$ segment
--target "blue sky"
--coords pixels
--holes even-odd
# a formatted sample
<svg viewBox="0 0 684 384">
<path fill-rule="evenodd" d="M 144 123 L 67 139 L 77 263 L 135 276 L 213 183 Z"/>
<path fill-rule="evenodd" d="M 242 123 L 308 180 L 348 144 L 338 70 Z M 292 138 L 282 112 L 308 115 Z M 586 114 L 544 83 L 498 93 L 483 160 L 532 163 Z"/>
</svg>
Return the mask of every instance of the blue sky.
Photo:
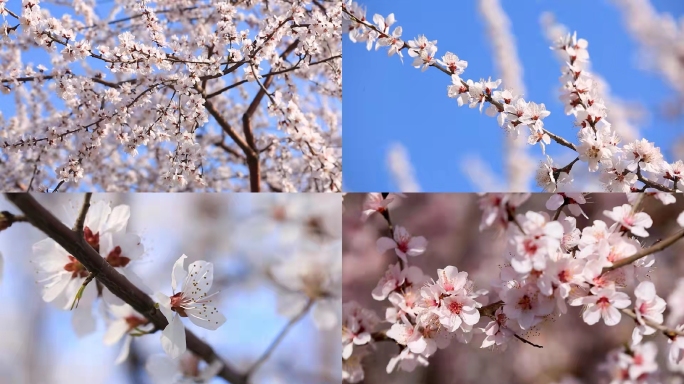
<svg viewBox="0 0 684 384">
<path fill-rule="evenodd" d="M 425 192 L 472 191 L 477 188 L 461 170 L 461 161 L 471 155 L 479 156 L 505 181 L 502 156 L 505 137 L 495 120 L 476 110 L 457 106 L 456 101 L 446 96 L 446 88 L 450 83 L 450 77 L 432 68 L 423 73 L 412 67 L 410 58 L 405 58 L 403 65 L 397 56 L 387 58 L 386 49 L 366 51 L 365 44 L 355 44 L 345 35 L 343 39 L 344 63 L 344 189 L 351 192 L 398 190 L 386 166 L 387 149 L 396 141 L 407 149 L 419 183 Z M 620 11 L 608 0 L 563 2 L 538 0 L 533 1 L 501 1 L 511 23 L 524 73 L 523 80 L 527 90 L 525 99 L 545 104 L 551 115 L 543 121 L 548 129 L 569 139 L 575 139 L 572 117 L 565 115 L 558 97 L 560 67 L 538 21 L 544 11 L 552 12 L 558 21 L 588 40 L 592 71 L 606 79 L 614 96 L 622 100 L 641 104 L 649 115 L 639 127 L 642 136 L 660 145 L 667 160 L 674 161 L 669 143 L 681 135 L 684 117 L 672 121 L 662 116 L 660 104 L 676 94 L 654 73 L 638 68 L 638 44 L 626 31 Z M 492 49 L 476 1 L 441 2 L 437 5 L 428 5 L 424 2 L 368 0 L 360 3 L 366 7 L 368 20 L 376 13 L 386 16 L 393 12 L 397 21 L 393 26 L 403 26 L 402 38 L 407 41 L 423 33 L 430 40 L 438 40 L 437 58 L 450 51 L 469 63 L 462 78 L 477 80 L 491 76 L 499 78 L 492 60 Z M 659 12 L 669 12 L 677 18 L 684 15 L 684 1 L 650 0 Z M 547 152 L 552 155 L 569 156 L 570 150 L 552 143 Z M 539 146 L 527 148 L 535 163 L 543 158 Z M 532 190 L 540 189 L 531 183 Z"/>
</svg>

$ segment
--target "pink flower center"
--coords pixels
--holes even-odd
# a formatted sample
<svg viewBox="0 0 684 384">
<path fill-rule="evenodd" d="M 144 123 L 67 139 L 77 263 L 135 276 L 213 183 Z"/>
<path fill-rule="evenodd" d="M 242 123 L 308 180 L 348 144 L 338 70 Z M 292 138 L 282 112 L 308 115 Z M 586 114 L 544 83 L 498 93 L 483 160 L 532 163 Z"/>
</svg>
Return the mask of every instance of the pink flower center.
<svg viewBox="0 0 684 384">
<path fill-rule="evenodd" d="M 449 304 L 448 308 L 450 312 L 456 314 L 460 314 L 462 310 L 463 306 L 461 303 L 457 302 L 454 301 Z"/>
<path fill-rule="evenodd" d="M 597 305 L 603 308 L 610 306 L 610 302 L 608 298 L 604 296 L 597 300 Z"/>
<path fill-rule="evenodd" d="M 634 226 L 634 222 L 635 222 L 634 218 L 632 215 L 628 215 L 623 218 L 623 224 L 628 227 L 630 227 Z"/>
<path fill-rule="evenodd" d="M 559 274 L 558 272 L 558 278 L 560 282 L 565 283 L 569 282 L 569 281 L 571 277 L 570 273 L 566 270 L 562 270 Z"/>
<path fill-rule="evenodd" d="M 536 254 L 537 250 L 538 250 L 538 246 L 534 240 L 532 239 L 526 239 L 523 243 L 525 253 L 530 254 Z"/>
<path fill-rule="evenodd" d="M 406 253 L 408 252 L 408 240 L 404 239 L 402 239 L 397 245 L 397 247 L 401 252 Z"/>
<path fill-rule="evenodd" d="M 523 310 L 531 310 L 532 308 L 532 302 L 531 298 L 527 295 L 523 295 L 525 296 L 522 296 L 518 303 L 519 308 Z"/>
<path fill-rule="evenodd" d="M 171 296 L 171 309 L 176 312 L 182 317 L 187 317 L 185 310 L 182 306 L 182 305 L 186 300 L 183 296 L 183 292 L 179 292 Z"/>
</svg>

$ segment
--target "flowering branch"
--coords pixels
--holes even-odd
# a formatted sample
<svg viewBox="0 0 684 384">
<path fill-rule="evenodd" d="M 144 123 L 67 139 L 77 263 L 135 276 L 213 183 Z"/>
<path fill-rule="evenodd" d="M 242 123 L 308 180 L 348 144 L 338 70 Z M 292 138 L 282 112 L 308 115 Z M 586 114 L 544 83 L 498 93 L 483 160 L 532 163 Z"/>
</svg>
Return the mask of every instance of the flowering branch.
<svg viewBox="0 0 684 384">
<path fill-rule="evenodd" d="M 579 146 L 544 128 L 543 119 L 550 114 L 545 105 L 525 101 L 520 94 L 508 89 L 497 90 L 502 80 L 465 80 L 460 77 L 468 64 L 449 51 L 440 61 L 435 56 L 437 50 L 436 41 L 430 41 L 423 35 L 407 42 L 401 40 L 402 28 L 396 26 L 392 32 L 391 27 L 396 21 L 392 13 L 386 18 L 378 14 L 373 16 L 373 24 L 365 19 L 365 10 L 353 1 L 345 1 L 341 7 L 348 23 L 347 31 L 353 42 L 366 42 L 366 49 L 388 47 L 388 56 L 396 54 L 403 60 L 402 51 L 408 51 L 408 55 L 414 58 L 412 66 L 423 70 L 432 67 L 451 77 L 452 83 L 447 90 L 448 97 L 457 99 L 459 107 L 467 103 L 471 108 L 479 106 L 481 112 L 485 103 L 490 103 L 485 114 L 497 118 L 498 124 L 510 134 L 518 135 L 522 126 L 530 129 L 528 144 L 540 144 L 543 153 L 552 139 L 559 144 L 577 152 L 579 160 L 588 163 L 589 172 L 601 171 L 599 179 L 608 191 L 637 191 L 651 188 L 666 192 L 677 192 L 677 184 L 684 176 L 684 162 L 666 163 L 658 147 L 644 139 L 634 141 L 619 147 L 620 138 L 607 120 L 607 109 L 599 92 L 597 82 L 587 70 L 589 56 L 586 39 L 577 39 L 576 34 L 561 38 L 552 49 L 560 52 L 566 64 L 562 69 L 562 97 L 567 115 L 575 116 L 575 125 L 580 128 L 578 134 Z M 548 155 L 546 162 L 542 162 L 537 172 L 537 183 L 545 190 L 555 191 L 559 185 L 572 182 L 570 175 L 571 168 L 558 168 Z M 635 186 L 637 181 L 644 183 L 642 189 Z"/>
<path fill-rule="evenodd" d="M 19 208 L 30 223 L 56 242 L 83 265 L 104 286 L 148 319 L 158 329 L 165 329 L 168 324 L 166 317 L 157 309 L 153 300 L 146 294 L 113 268 L 107 261 L 87 243 L 83 236 L 78 236 L 77 232 L 70 229 L 39 203 L 30 194 L 13 194 L 7 193 L 6 198 Z M 187 329 L 185 329 L 187 348 L 208 363 L 220 362 L 222 367 L 218 375 L 233 384 L 246 384 L 246 377 L 238 373 L 219 357 L 212 348 Z"/>
<path fill-rule="evenodd" d="M 402 262 L 390 264 L 371 293 L 374 300 L 389 302 L 383 321 L 375 313 L 352 300 L 344 304 L 342 338 L 344 380 L 354 383 L 363 380 L 362 358 L 374 350 L 372 343 L 390 341 L 399 346 L 399 352 L 391 357 L 387 365 L 388 374 L 397 368 L 411 372 L 417 365 L 428 366 L 429 358 L 455 340 L 469 344 L 479 333 L 484 335 L 480 348 L 504 348 L 514 339 L 537 348 L 544 347 L 522 337 L 552 316 L 560 316 L 568 312 L 568 307 L 582 306 L 582 320 L 591 326 L 602 321 L 608 326 L 618 325 L 624 315 L 636 320 L 628 353 L 636 367 L 655 343 L 641 343 L 644 337 L 659 331 L 668 338 L 671 345 L 669 359 L 674 365 L 684 361 L 684 326 L 679 318 L 667 321 L 678 325 L 674 328 L 663 325 L 666 303 L 656 292 L 655 284 L 644 277 L 652 268 L 655 258 L 646 258 L 684 238 L 684 229 L 646 249 L 638 239 L 648 237 L 653 220 L 648 213 L 639 211 L 646 198 L 656 198 L 666 205 L 677 201 L 673 194 L 654 192 L 646 194 L 627 194 L 629 203 L 602 212 L 615 223 L 590 219 L 580 206 L 588 201 L 582 193 L 559 193 L 551 196 L 544 206 L 553 213 L 529 211 L 520 213 L 518 208 L 532 195 L 528 194 L 485 194 L 477 203 L 483 212 L 480 228 L 497 227 L 504 232 L 508 244 L 505 264 L 491 285 L 493 290 L 477 289 L 466 273 L 450 265 L 438 270 L 436 279 L 425 275 L 419 267 L 408 263 L 409 257 L 421 256 L 427 248 L 427 240 L 421 236 L 411 236 L 405 228 L 394 223 L 392 237 L 382 237 L 375 243 L 380 254 L 392 249 Z M 391 201 L 388 194 L 370 193 L 364 202 L 362 220 L 374 213 L 380 213 L 390 224 L 388 206 Z M 577 229 L 577 220 L 574 216 L 585 216 L 591 224 Z M 617 273 L 607 273 L 626 265 L 634 267 Z M 381 322 L 391 323 L 389 329 L 377 330 Z M 684 228 L 684 211 L 676 221 Z M 634 284 L 634 300 L 626 291 Z M 648 372 L 654 372 L 658 365 L 653 363 Z"/>
<path fill-rule="evenodd" d="M 606 273 L 633 263 L 638 260 L 645 257 L 665 249 L 684 237 L 684 230 L 678 232 L 666 239 L 658 242 L 657 243 L 630 256 L 619 260 L 612 265 L 603 269 L 602 274 Z"/>
</svg>

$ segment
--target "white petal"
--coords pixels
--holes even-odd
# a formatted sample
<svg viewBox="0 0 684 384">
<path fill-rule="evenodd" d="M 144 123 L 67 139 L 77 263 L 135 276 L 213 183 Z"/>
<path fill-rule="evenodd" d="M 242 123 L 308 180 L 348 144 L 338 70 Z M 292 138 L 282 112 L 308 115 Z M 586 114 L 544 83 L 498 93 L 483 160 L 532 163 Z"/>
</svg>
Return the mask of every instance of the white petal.
<svg viewBox="0 0 684 384">
<path fill-rule="evenodd" d="M 186 350 L 185 330 L 179 315 L 176 315 L 162 332 L 161 337 L 161 343 L 164 350 L 172 359 L 175 359 L 182 355 Z"/>
<path fill-rule="evenodd" d="M 64 271 L 65 264 L 69 262 L 68 258 L 69 254 L 53 240 L 48 238 L 35 243 L 32 247 L 33 261 L 38 269 L 42 272 L 46 272 L 53 273 L 57 271 Z"/>
<path fill-rule="evenodd" d="M 334 327 L 338 322 L 337 307 L 332 300 L 318 300 L 314 305 L 312 310 L 312 314 L 313 320 L 317 328 L 326 330 Z"/>
<path fill-rule="evenodd" d="M 201 261 L 196 261 L 190 264 L 188 268 L 188 276 L 183 286 L 182 290 L 186 296 L 196 300 L 198 300 L 207 295 L 208 292 L 213 282 L 213 265 L 212 263 L 200 260 Z"/>
<path fill-rule="evenodd" d="M 157 292 L 155 295 L 159 303 L 159 308 L 162 313 L 166 318 L 168 322 L 171 322 L 173 318 L 175 313 L 171 309 L 171 299 L 167 296 L 160 292 Z"/>
<path fill-rule="evenodd" d="M 99 201 L 92 204 L 91 205 L 86 216 L 85 223 L 85 227 L 88 227 L 94 233 L 100 233 L 106 222 L 107 218 L 111 212 L 111 208 L 108 202 L 103 201 Z"/>
<path fill-rule="evenodd" d="M 115 364 L 120 364 L 126 360 L 129 354 L 131 341 L 132 341 L 132 336 L 128 335 L 124 338 L 124 341 L 119 355 L 115 361 Z"/>
<path fill-rule="evenodd" d="M 65 272 L 57 275 L 56 279 L 54 279 L 48 284 L 43 287 L 42 292 L 42 297 L 45 302 L 51 302 L 55 300 L 64 290 L 71 280 L 71 273 Z"/>
<path fill-rule="evenodd" d="M 583 318 L 586 323 L 590 325 L 596 324 L 599 320 L 601 316 L 601 312 L 598 306 L 596 305 L 592 305 L 587 307 L 583 313 Z"/>
<path fill-rule="evenodd" d="M 128 205 L 117 205 L 111 212 L 105 226 L 100 230 L 103 232 L 111 231 L 112 232 L 119 232 L 125 230 L 130 216 L 130 209 Z"/>
<path fill-rule="evenodd" d="M 378 252 L 382 254 L 383 253 L 390 249 L 396 248 L 397 245 L 395 241 L 387 237 L 381 237 L 376 241 L 376 245 Z"/>
<path fill-rule="evenodd" d="M 0 283 L 2 283 L 3 271 L 3 258 L 1 252 L 0 254 Z"/>
<path fill-rule="evenodd" d="M 131 316 L 140 316 L 130 305 L 123 303 L 125 304 L 118 304 L 108 305 L 108 309 L 112 314 L 118 318 L 123 318 Z"/>
<path fill-rule="evenodd" d="M 187 257 L 184 253 L 174 264 L 172 271 L 172 286 L 174 293 L 177 292 L 178 283 L 184 281 L 186 276 L 186 273 L 183 267 L 184 261 Z"/>
<path fill-rule="evenodd" d="M 606 325 L 611 326 L 618 324 L 621 318 L 621 313 L 613 306 L 609 307 L 603 311 L 603 318 Z"/>
<path fill-rule="evenodd" d="M 200 327 L 211 330 L 215 330 L 223 324 L 226 320 L 225 316 L 221 313 L 218 310 L 215 306 L 209 305 L 199 305 L 191 309 L 186 309 L 186 313 L 192 323 Z"/>
<path fill-rule="evenodd" d="M 129 330 L 129 326 L 126 320 L 122 318 L 122 319 L 111 322 L 108 327 L 103 339 L 103 343 L 108 346 L 112 345 L 118 342 Z"/>
<path fill-rule="evenodd" d="M 102 233 L 99 237 L 99 252 L 101 256 L 106 258 L 109 254 L 114 248 L 114 244 L 113 237 L 112 233 Z"/>
<path fill-rule="evenodd" d="M 132 260 L 136 260 L 140 258 L 144 253 L 144 247 L 141 242 L 141 238 L 137 235 L 129 233 L 118 232 L 112 234 L 113 244 L 120 247 L 122 251 L 122 255 Z"/>
</svg>

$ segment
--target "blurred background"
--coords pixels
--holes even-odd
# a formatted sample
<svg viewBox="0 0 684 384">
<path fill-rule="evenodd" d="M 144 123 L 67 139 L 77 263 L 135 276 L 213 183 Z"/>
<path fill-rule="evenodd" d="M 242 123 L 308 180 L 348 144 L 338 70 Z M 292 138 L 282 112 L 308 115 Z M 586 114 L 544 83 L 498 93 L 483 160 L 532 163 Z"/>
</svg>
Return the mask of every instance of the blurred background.
<svg viewBox="0 0 684 384">
<path fill-rule="evenodd" d="M 364 358 L 365 383 L 438 383 L 451 384 L 492 383 L 549 384 L 573 376 L 585 383 L 598 383 L 607 377 L 596 369 L 605 361 L 607 352 L 630 341 L 634 322 L 625 316 L 617 326 L 609 327 L 601 323 L 591 327 L 582 321 L 579 307 L 569 307 L 566 315 L 542 323 L 524 336 L 534 343 L 542 345 L 543 350 L 512 340 L 505 351 L 479 348 L 483 337 L 476 334 L 470 344 L 462 344 L 454 339 L 447 349 L 439 350 L 431 357 L 427 368 L 417 368 L 413 373 L 397 372 L 388 375 L 385 369 L 390 358 L 399 352 L 396 344 L 389 342 L 376 343 L 377 350 Z M 504 263 L 505 239 L 502 233 L 494 229 L 478 230 L 481 214 L 478 206 L 479 195 L 475 194 L 409 194 L 396 205 L 390 204 L 390 213 L 393 224 L 404 226 L 412 236 L 424 236 L 428 242 L 426 253 L 409 259 L 410 265 L 418 265 L 429 277 L 436 278 L 436 269 L 451 265 L 469 274 L 476 287 L 491 290 L 490 282 L 495 279 Z M 388 226 L 381 215 L 373 213 L 365 224 L 360 219 L 364 194 L 347 194 L 344 199 L 343 230 L 343 302 L 354 300 L 366 308 L 373 309 L 382 320 L 389 303 L 376 301 L 370 295 L 390 263 L 396 263 L 397 256 L 390 250 L 383 255 L 377 253 L 375 243 L 379 237 L 388 235 Z M 684 241 L 680 241 L 655 256 L 656 262 L 650 278 L 656 286 L 657 293 L 666 300 L 680 278 L 684 276 Z M 648 245 L 681 229 L 675 221 L 684 208 L 684 198 L 679 196 L 675 204 L 665 205 L 652 197 L 646 197 L 642 207 L 652 218 L 655 224 L 649 229 Z M 577 228 L 583 228 L 594 220 L 612 221 L 601 213 L 628 202 L 625 194 L 590 194 L 583 208 L 591 221 L 577 217 Z M 645 337 L 644 341 L 657 341 L 659 366 L 665 371 L 668 351 L 667 340 L 660 334 Z M 543 211 L 550 194 L 534 194 L 517 211 L 524 212 L 530 210 Z M 377 330 L 389 328 L 389 323 L 382 323 Z M 633 286 L 628 293 L 634 301 Z"/>
<path fill-rule="evenodd" d="M 549 49 L 558 33 L 574 32 L 589 42 L 590 70 L 603 85 L 603 98 L 608 108 L 608 120 L 623 139 L 623 143 L 643 137 L 657 144 L 668 162 L 684 158 L 684 36 L 684 2 L 674 0 L 514 1 L 490 0 L 434 2 L 358 0 L 370 21 L 375 13 L 385 17 L 393 13 L 397 22 L 390 28 L 403 27 L 402 40 L 409 41 L 421 35 L 437 42 L 437 59 L 450 51 L 469 63 L 462 79 L 502 79 L 502 86 L 516 90 L 525 100 L 544 104 L 552 114 L 543 120 L 548 130 L 577 143 L 573 116 L 566 116 L 559 94 L 562 61 Z M 524 141 L 513 146 L 494 118 L 466 106 L 458 107 L 456 100 L 447 97 L 447 86 L 451 84 L 450 77 L 433 68 L 423 72 L 411 66 L 413 59 L 404 51 L 403 64 L 397 55 L 387 58 L 387 47 L 367 51 L 365 43 L 353 43 L 346 33 L 343 40 L 345 155 L 344 190 L 352 192 L 379 191 L 383 190 L 413 192 L 541 191 L 533 179 L 538 163 L 546 158 L 538 146 L 532 147 Z M 577 185 L 574 191 L 603 191 L 595 178 L 586 179 L 587 166 L 573 168 Z M 576 157 L 574 152 L 553 142 L 546 151 L 561 167 Z"/>
<path fill-rule="evenodd" d="M 218 308 L 227 316 L 227 322 L 214 332 L 193 325 L 185 319 L 186 326 L 211 346 L 240 373 L 246 371 L 266 349 L 290 318 L 279 313 L 282 291 L 269 276 L 269 267 L 277 264 L 301 262 L 300 253 L 305 248 L 317 247 L 322 259 L 325 252 L 334 252 L 339 260 L 341 200 L 339 195 L 301 195 L 95 194 L 92 201 L 110 200 L 113 206 L 127 203 L 132 209 L 127 231 L 141 235 L 145 253 L 142 259 L 127 266 L 138 274 L 152 290 L 171 294 L 171 272 L 173 263 L 183 254 L 189 255 L 185 265 L 197 260 L 211 261 L 215 266 L 213 291 L 220 290 Z M 163 354 L 158 333 L 134 339 L 128 360 L 120 365 L 113 365 L 122 345 L 103 346 L 104 322 L 100 321 L 98 332 L 79 339 L 72 329 L 70 313 L 43 301 L 40 295 L 41 284 L 35 282 L 35 272 L 30 264 L 32 244 L 47 237 L 27 223 L 17 223 L 0 234 L 0 248 L 5 264 L 0 290 L 0 384 L 113 383 L 151 383 L 143 366 L 151 354 Z M 318 330 L 309 313 L 291 329 L 283 341 L 254 377 L 254 383 L 338 383 L 341 369 L 338 325 L 331 330 Z M 70 204 L 79 208 L 84 196 L 77 194 L 58 195 L 36 195 L 38 200 L 59 218 L 65 218 Z M 4 196 L 0 196 L 0 210 L 21 213 Z M 339 273 L 332 264 L 328 273 L 338 277 L 332 282 L 339 287 Z M 223 379 L 214 379 L 211 383 L 223 383 Z"/>
</svg>

